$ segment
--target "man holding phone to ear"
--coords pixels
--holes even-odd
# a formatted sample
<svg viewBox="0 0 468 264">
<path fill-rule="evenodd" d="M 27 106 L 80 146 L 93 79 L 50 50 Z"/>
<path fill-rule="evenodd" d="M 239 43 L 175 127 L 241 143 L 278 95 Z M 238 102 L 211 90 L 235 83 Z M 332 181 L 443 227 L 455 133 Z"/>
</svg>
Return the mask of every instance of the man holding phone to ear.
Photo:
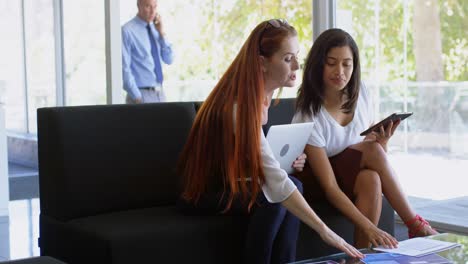
<svg viewBox="0 0 468 264">
<path fill-rule="evenodd" d="M 134 18 L 122 26 L 122 62 L 123 88 L 127 92 L 126 103 L 131 104 L 135 104 L 157 102 L 164 102 L 166 99 L 163 89 L 163 78 L 162 63 L 170 65 L 173 61 L 173 53 L 171 45 L 167 40 L 164 29 L 164 24 L 159 13 L 157 12 L 158 0 L 137 0 L 138 13 Z"/>
</svg>

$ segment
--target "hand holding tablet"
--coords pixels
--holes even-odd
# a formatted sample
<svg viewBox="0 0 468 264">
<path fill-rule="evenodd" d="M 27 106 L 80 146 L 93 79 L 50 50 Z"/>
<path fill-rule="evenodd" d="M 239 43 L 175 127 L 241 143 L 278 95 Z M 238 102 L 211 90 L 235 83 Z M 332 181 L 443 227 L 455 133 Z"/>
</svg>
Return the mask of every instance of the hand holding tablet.
<svg viewBox="0 0 468 264">
<path fill-rule="evenodd" d="M 372 126 L 360 134 L 362 136 L 364 136 L 372 132 L 373 131 L 378 132 L 381 126 L 382 126 L 385 128 L 391 121 L 394 122 L 398 120 L 402 120 L 401 121 L 405 119 L 413 114 L 412 112 L 407 112 L 403 113 L 394 113 L 389 116 L 383 120 Z"/>
</svg>

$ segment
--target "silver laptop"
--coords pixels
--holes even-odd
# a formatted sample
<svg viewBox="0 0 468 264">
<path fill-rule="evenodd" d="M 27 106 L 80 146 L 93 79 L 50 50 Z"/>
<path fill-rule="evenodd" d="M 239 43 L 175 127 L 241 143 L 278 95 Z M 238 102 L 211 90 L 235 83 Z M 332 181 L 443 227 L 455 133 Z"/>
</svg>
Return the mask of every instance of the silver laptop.
<svg viewBox="0 0 468 264">
<path fill-rule="evenodd" d="M 313 121 L 308 123 L 300 123 L 280 125 L 275 125 L 271 126 L 266 137 L 275 157 L 279 162 L 282 168 L 289 174 L 293 172 L 292 164 L 297 157 L 304 152 L 304 149 L 311 133 L 313 125 Z"/>
</svg>

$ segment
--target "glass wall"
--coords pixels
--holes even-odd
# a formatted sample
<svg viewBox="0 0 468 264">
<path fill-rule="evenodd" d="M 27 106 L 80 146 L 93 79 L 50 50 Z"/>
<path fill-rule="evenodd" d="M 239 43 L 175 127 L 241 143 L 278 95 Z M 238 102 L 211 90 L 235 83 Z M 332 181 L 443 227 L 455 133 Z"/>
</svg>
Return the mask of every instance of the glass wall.
<svg viewBox="0 0 468 264">
<path fill-rule="evenodd" d="M 159 1 L 159 9 L 164 22 L 168 38 L 173 44 L 175 59 L 173 64 L 164 68 L 165 82 L 165 90 L 169 101 L 204 100 L 208 94 L 234 58 L 251 31 L 259 22 L 273 18 L 285 18 L 289 23 L 297 28 L 301 45 L 300 57 L 304 59 L 312 41 L 312 0 L 283 1 L 279 0 L 259 1 L 229 0 L 209 0 L 197 1 L 175 0 L 173 1 Z M 121 19 L 122 25 L 135 16 L 137 9 L 135 0 L 121 0 Z M 295 96 L 296 89 L 284 89 L 282 96 Z"/>
<path fill-rule="evenodd" d="M 37 130 L 36 109 L 41 107 L 56 106 L 55 59 L 54 22 L 53 9 L 53 0 L 24 0 L 24 24 L 26 65 L 25 69 L 27 88 L 28 128 L 28 132 L 33 133 Z"/>
<path fill-rule="evenodd" d="M 0 101 L 6 105 L 6 126 L 9 131 L 14 132 L 35 134 L 37 130 L 36 125 L 36 112 L 37 108 L 57 105 L 56 67 L 56 54 L 62 51 L 60 47 L 56 47 L 56 38 L 54 28 L 54 0 L 26 0 L 16 1 L 0 0 L 0 27 L 5 37 L 2 41 L 0 52 L 2 59 L 0 63 Z M 65 82 L 64 92 L 66 96 L 64 105 L 104 104 L 106 100 L 105 46 L 104 7 L 104 1 L 81 0 L 83 1 L 63 1 L 63 50 L 64 54 Z"/>
<path fill-rule="evenodd" d="M 63 1 L 63 23 L 65 66 L 66 73 L 65 78 L 66 96 L 65 105 L 85 105 L 106 104 L 106 80 L 105 47 L 104 1 L 86 0 L 78 1 Z"/>
<path fill-rule="evenodd" d="M 105 104 L 106 97 L 104 2 L 91 0 L 75 1 L 45 0 L 26 0 L 16 1 L 0 0 L 0 26 L 7 35 L 2 44 L 2 58 L 6 58 L 0 64 L 0 96 L 7 106 L 7 130 L 24 133 L 36 133 L 36 108 L 57 105 L 57 94 L 65 93 L 64 105 Z M 226 69 L 255 25 L 261 21 L 272 18 L 284 18 L 298 29 L 301 46 L 300 56 L 304 58 L 311 44 L 312 34 L 312 0 L 296 0 L 292 1 L 274 0 L 262 1 L 224 0 L 178 1 L 160 1 L 160 12 L 164 19 L 169 40 L 174 44 L 175 60 L 173 64 L 165 67 L 165 85 L 169 101 L 195 100 L 203 100 Z M 137 13 L 136 0 L 121 0 L 121 24 L 132 18 Z M 64 67 L 64 87 L 56 87 L 56 57 L 62 55 L 64 64 L 57 67 Z M 62 27 L 63 36 L 55 36 L 54 26 L 61 18 L 63 25 L 55 25 Z M 296 89 L 285 89 L 282 96 L 295 96 Z M 63 8 L 62 12 L 53 9 L 60 2 Z M 63 14 L 58 20 L 54 20 L 54 12 Z M 55 47 L 56 43 L 63 43 L 63 47 Z"/>
<path fill-rule="evenodd" d="M 6 118 L 6 126 L 8 130 L 22 131 L 26 131 L 26 103 L 25 99 L 24 72 L 23 42 L 22 27 L 22 14 L 21 1 L 0 0 L 0 31 L 3 35 L 1 43 L 0 54 L 1 59 L 0 62 L 0 103 L 5 104 Z"/>
<path fill-rule="evenodd" d="M 390 1 L 338 0 L 337 21 L 338 26 L 350 32 L 360 46 L 363 79 L 372 90 L 375 99 L 377 116 L 382 118 L 393 112 L 409 111 L 415 114 L 402 124 L 392 139 L 391 157 L 394 161 L 394 167 L 400 175 L 400 179 L 410 195 L 435 199 L 444 199 L 468 195 L 467 189 L 461 187 L 466 180 L 463 172 L 468 170 L 468 19 L 468 3 L 462 0 L 442 1 L 436 0 Z"/>
<path fill-rule="evenodd" d="M 416 113 L 401 125 L 392 142 L 391 155 L 403 181 L 430 182 L 435 186 L 440 183 L 441 168 L 457 168 L 446 182 L 460 182 L 461 172 L 468 169 L 468 37 L 468 2 L 461 0 L 400 0 L 394 1 L 372 0 L 337 0 L 337 24 L 352 34 L 360 47 L 363 79 L 373 92 L 376 113 L 381 118 L 395 111 L 412 111 Z M 312 0 L 274 0 L 254 1 L 234 0 L 158 1 L 168 37 L 173 44 L 175 55 L 174 63 L 164 68 L 166 93 L 169 101 L 204 100 L 226 69 L 255 25 L 260 21 L 272 18 L 284 18 L 298 30 L 301 49 L 300 60 L 304 60 L 312 43 Z M 0 68 L 0 100 L 6 104 L 7 130 L 28 133 L 36 133 L 36 108 L 56 105 L 55 55 L 58 51 L 55 46 L 53 6 L 56 0 L 0 0 L 0 27 L 6 37 L 2 41 Z M 63 1 L 63 49 L 65 66 L 65 105 L 104 104 L 106 100 L 104 5 L 103 1 L 84 0 L 80 1 Z M 137 14 L 136 0 L 120 0 L 121 25 Z M 434 189 L 422 188 L 409 192 L 417 196 L 434 196 Z M 452 191 L 444 197 L 467 194 L 466 190 L 457 189 L 459 185 L 446 188 Z M 296 88 L 283 90 L 282 97 L 295 97 Z M 427 160 L 439 161 L 427 165 Z"/>
</svg>

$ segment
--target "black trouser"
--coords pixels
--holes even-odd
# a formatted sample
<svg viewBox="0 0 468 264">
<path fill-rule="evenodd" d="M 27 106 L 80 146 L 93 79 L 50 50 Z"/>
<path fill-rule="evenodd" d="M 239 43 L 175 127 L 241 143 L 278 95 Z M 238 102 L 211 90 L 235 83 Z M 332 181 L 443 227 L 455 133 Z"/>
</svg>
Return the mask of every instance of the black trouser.
<svg viewBox="0 0 468 264">
<path fill-rule="evenodd" d="M 259 264 L 263 263 L 268 264 L 282 264 L 295 261 L 296 251 L 296 246 L 300 223 L 299 219 L 286 210 L 280 203 L 269 203 L 261 191 L 258 196 L 256 204 L 249 214 L 249 223 L 247 232 L 243 258 L 245 263 Z M 211 213 L 217 213 L 223 210 L 227 201 L 220 201 L 222 195 L 218 194 L 206 195 L 202 197 L 196 206 L 181 202 L 178 207 L 191 214 L 198 213 L 204 214 Z M 230 214 L 246 213 L 248 206 L 236 199 L 235 199 L 230 210 L 226 213 Z M 302 183 L 294 177 L 289 176 L 302 194 Z"/>
</svg>

